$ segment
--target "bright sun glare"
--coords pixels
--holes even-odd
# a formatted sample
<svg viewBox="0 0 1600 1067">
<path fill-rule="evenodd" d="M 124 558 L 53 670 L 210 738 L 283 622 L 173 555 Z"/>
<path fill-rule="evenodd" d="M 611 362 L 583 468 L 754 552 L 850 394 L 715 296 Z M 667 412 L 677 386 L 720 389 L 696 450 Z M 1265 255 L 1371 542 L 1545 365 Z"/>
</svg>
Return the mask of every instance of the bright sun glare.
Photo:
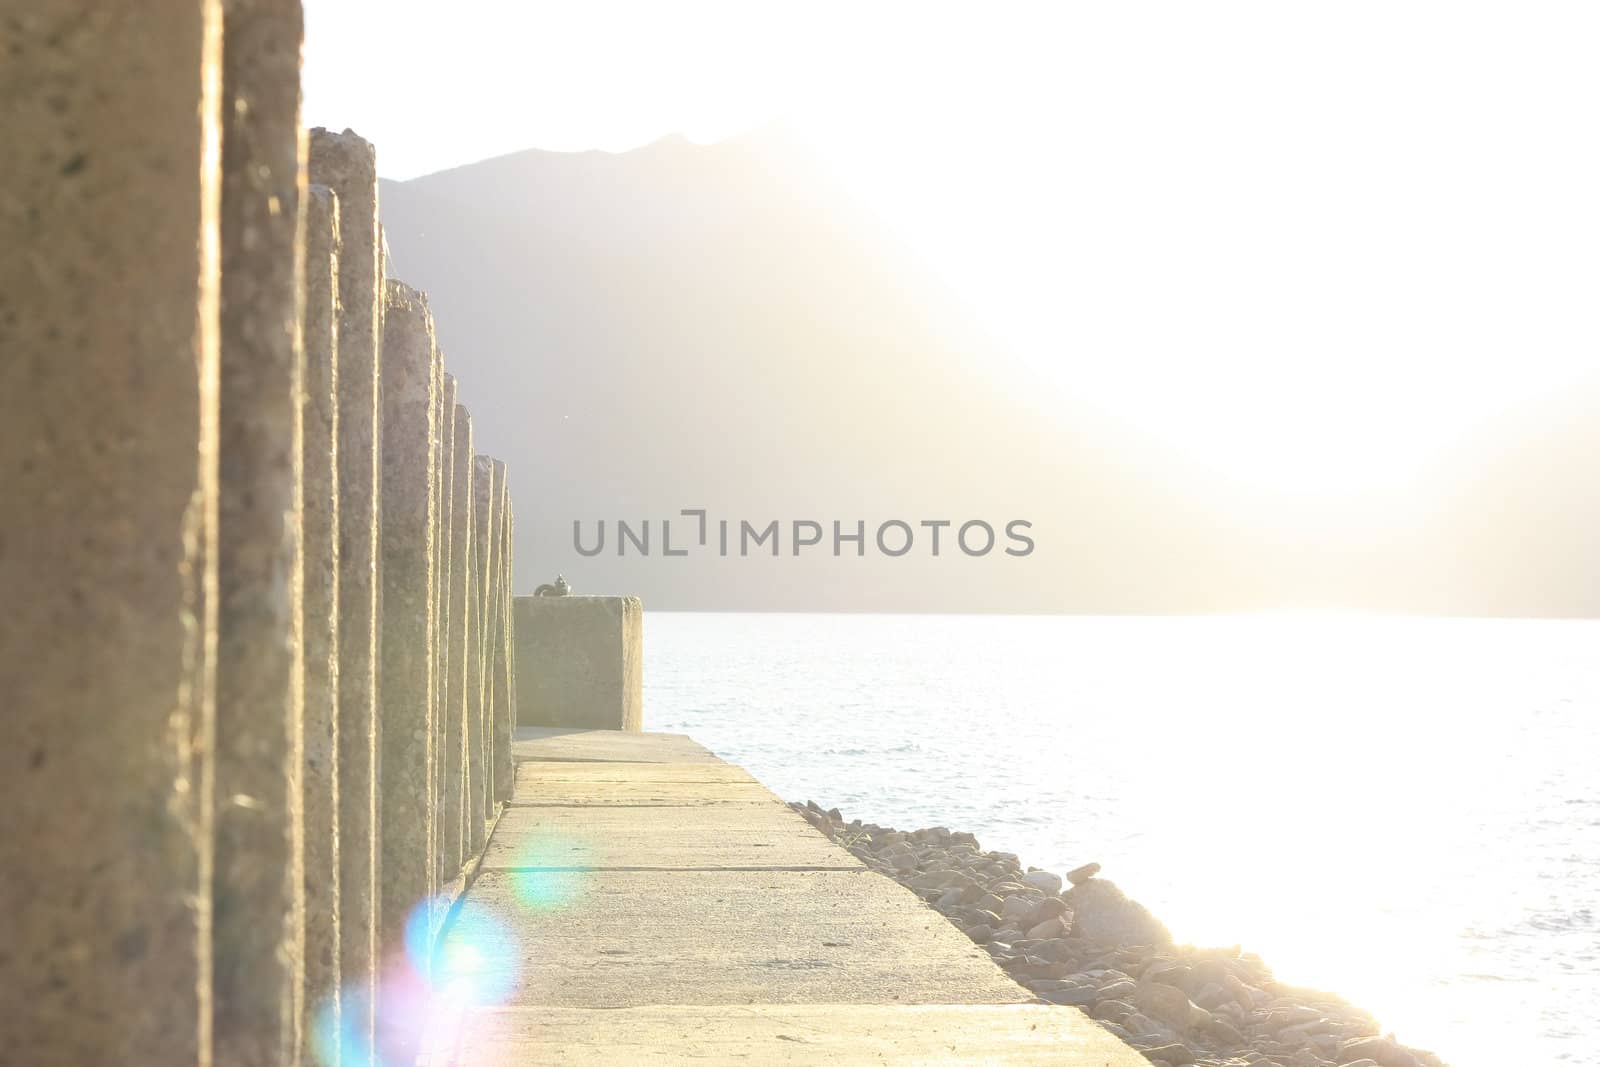
<svg viewBox="0 0 1600 1067">
<path fill-rule="evenodd" d="M 1513 23 L 1487 7 L 1367 4 L 1323 8 L 1265 3 L 1003 7 L 976 17 L 965 7 L 820 3 L 804 10 L 748 3 L 551 5 L 479 2 L 442 21 L 416 0 L 311 0 L 306 109 L 311 122 L 360 125 L 384 148 L 385 172 L 400 178 L 527 147 L 622 150 L 674 131 L 707 141 L 785 116 L 944 279 L 1013 364 L 993 371 L 1040 405 L 1092 407 L 1214 475 L 1307 497 L 1398 490 L 1493 419 L 1562 388 L 1596 366 L 1597 321 L 1574 318 L 1600 284 L 1597 150 L 1586 106 L 1600 95 L 1581 24 L 1597 17 L 1569 4 L 1519 10 Z M 431 69 L 373 93 L 380 69 Z"/>
</svg>

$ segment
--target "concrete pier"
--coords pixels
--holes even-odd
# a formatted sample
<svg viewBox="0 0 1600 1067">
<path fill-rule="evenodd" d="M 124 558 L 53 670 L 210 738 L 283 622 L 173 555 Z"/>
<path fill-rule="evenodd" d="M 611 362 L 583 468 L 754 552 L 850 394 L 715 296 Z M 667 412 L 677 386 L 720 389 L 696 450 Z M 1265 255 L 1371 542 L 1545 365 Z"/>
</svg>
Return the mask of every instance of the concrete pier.
<svg viewBox="0 0 1600 1067">
<path fill-rule="evenodd" d="M 300 122 L 299 63 L 303 35 L 299 0 L 232 0 L 224 8 L 220 240 L 222 275 L 220 310 L 220 472 L 217 623 L 213 1018 L 216 1061 L 238 1067 L 281 1067 L 299 1062 L 303 1011 L 304 889 L 301 792 L 303 671 L 301 656 L 301 448 L 299 418 L 303 370 L 302 330 L 304 143 Z"/>
<path fill-rule="evenodd" d="M 454 878 L 471 852 L 468 822 L 469 803 L 468 658 L 473 648 L 470 624 L 473 593 L 472 566 L 473 495 L 472 490 L 473 446 L 470 414 L 458 403 L 452 411 L 451 478 L 450 581 L 448 612 L 449 638 L 445 711 L 443 800 L 440 807 L 444 831 L 441 844 L 446 877 Z"/>
<path fill-rule="evenodd" d="M 540 669 L 519 681 L 518 723 L 524 726 L 557 726 L 602 729 L 639 730 L 642 722 L 642 605 L 637 597 L 571 596 L 524 596 L 515 598 L 516 659 L 523 663 L 539 663 Z"/>
<path fill-rule="evenodd" d="M 340 506 L 339 689 L 341 991 L 346 995 L 344 1028 L 359 1041 L 371 1041 L 376 993 L 376 905 L 378 894 L 380 824 L 377 797 L 379 726 L 376 681 L 378 586 L 379 421 L 378 358 L 384 272 L 379 247 L 376 157 L 373 146 L 349 130 L 339 134 L 314 128 L 309 143 L 310 179 L 333 189 L 339 200 L 341 229 L 338 398 Z"/>
<path fill-rule="evenodd" d="M 339 595 L 337 425 L 338 360 L 337 343 L 338 201 L 326 186 L 310 186 L 306 202 L 305 369 L 302 414 L 303 500 L 302 512 L 303 554 L 304 765 L 303 772 L 305 913 L 306 917 L 305 1000 L 302 1035 L 311 1033 L 317 1019 L 336 1029 L 339 1017 L 338 708 L 338 599 Z"/>
<path fill-rule="evenodd" d="M 425 1063 L 432 1067 L 503 1067 L 562 1062 L 940 1063 L 1051 1064 L 1067 1067 L 1148 1067 L 1147 1061 L 1074 1008 L 1038 1004 L 979 948 L 913 894 L 858 863 L 743 772 L 678 734 L 528 729 L 519 731 L 516 793 L 495 831 L 480 874 L 445 934 L 443 987 L 463 989 L 464 1009 L 440 1015 Z"/>
<path fill-rule="evenodd" d="M 0 962 L 1 1059 L 34 1067 L 111 1063 L 206 1066 L 210 1061 L 212 680 L 215 591 L 218 335 L 217 174 L 207 167 L 220 138 L 220 3 L 110 7 L 87 0 L 11 8 L 0 80 L 0 190 L 0 396 L 14 399 L 0 423 L 0 483 L 9 511 L 0 561 L 0 675 L 8 742 L 0 748 L 0 791 L 10 824 L 0 838 L 0 905 L 7 931 Z M 57 32 L 90 23 L 108 27 L 102 34 Z"/>
</svg>

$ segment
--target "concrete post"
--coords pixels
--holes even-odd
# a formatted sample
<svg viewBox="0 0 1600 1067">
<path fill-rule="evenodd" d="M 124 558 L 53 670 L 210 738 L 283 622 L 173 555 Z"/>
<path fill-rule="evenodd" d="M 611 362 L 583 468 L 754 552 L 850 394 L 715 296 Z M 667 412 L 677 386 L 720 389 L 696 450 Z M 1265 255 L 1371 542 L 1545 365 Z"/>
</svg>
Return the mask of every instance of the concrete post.
<svg viewBox="0 0 1600 1067">
<path fill-rule="evenodd" d="M 506 594 L 504 602 L 505 622 L 505 651 L 506 659 L 505 674 L 509 695 L 508 720 L 507 731 L 513 738 L 520 717 L 518 660 L 517 655 L 515 577 L 516 542 L 515 507 L 508 480 L 506 507 Z M 514 789 L 515 768 L 514 760 L 508 745 L 507 760 L 511 762 L 511 780 Z"/>
<path fill-rule="evenodd" d="M 407 959 L 407 925 L 415 908 L 428 905 L 435 861 L 425 848 L 433 804 L 428 788 L 433 751 L 431 651 L 435 636 L 430 608 L 434 581 L 432 530 L 438 501 L 429 466 L 433 424 L 436 350 L 433 320 L 423 293 L 391 279 L 387 283 L 381 363 L 383 493 L 381 530 L 382 596 L 379 691 L 383 699 L 381 780 L 382 842 L 379 920 L 380 980 L 378 1014 L 379 1043 L 384 1063 L 414 1062 L 424 1012 L 422 978 L 426 973 L 426 959 Z"/>
<path fill-rule="evenodd" d="M 0 85 L 0 316 L 0 395 L 10 400 L 0 427 L 0 494 L 12 510 L 0 552 L 0 598 L 17 609 L 0 615 L 0 677 L 7 742 L 0 746 L 0 790 L 9 826 L 0 837 L 0 910 L 7 931 L 0 959 L 1 1059 L 34 1067 L 127 1063 L 204 1067 L 210 1056 L 212 652 L 216 564 L 218 301 L 216 149 L 219 131 L 220 5 L 213 1 L 106 6 L 93 0 L 38 1 L 8 7 Z"/>
<path fill-rule="evenodd" d="M 376 161 L 372 146 L 349 130 L 339 135 L 317 128 L 310 133 L 310 179 L 333 189 L 339 199 L 341 231 L 339 343 L 339 474 L 340 504 L 339 693 L 341 985 L 344 1014 L 343 1030 L 357 1046 L 370 1047 L 376 998 L 376 914 L 380 838 L 377 796 L 379 727 L 376 681 L 379 466 L 377 453 L 379 364 L 377 354 L 380 332 L 383 270 L 379 247 Z"/>
<path fill-rule="evenodd" d="M 301 510 L 300 399 L 302 384 L 304 142 L 299 120 L 302 20 L 299 0 L 232 0 L 224 5 L 220 344 L 220 478 L 218 555 L 216 861 L 213 883 L 214 931 L 213 1017 L 216 1060 L 231 1067 L 281 1067 L 299 1063 L 304 940 L 302 807 Z"/>
<path fill-rule="evenodd" d="M 455 758 L 460 746 L 457 717 L 450 714 L 449 696 L 454 662 L 454 629 L 459 623 L 452 612 L 455 583 L 461 572 L 453 566 L 456 504 L 454 469 L 457 382 L 452 375 L 445 373 L 441 409 L 442 541 L 441 549 L 440 644 L 441 671 L 437 683 L 436 737 L 438 777 L 436 784 L 436 828 L 438 874 L 441 885 L 454 878 L 459 869 L 460 839 L 460 811 L 458 801 L 451 798 L 459 794 L 456 778 L 460 773 Z"/>
<path fill-rule="evenodd" d="M 472 791 L 472 852 L 476 853 L 486 841 L 488 817 L 493 803 L 493 726 L 490 678 L 488 672 L 490 661 L 487 624 L 492 602 L 493 568 L 491 528 L 496 516 L 493 461 L 489 456 L 474 456 L 474 591 L 473 620 L 476 639 L 468 667 L 472 674 L 469 708 L 475 734 Z"/>
<path fill-rule="evenodd" d="M 484 824 L 482 739 L 481 670 L 481 594 L 483 582 L 477 536 L 478 482 L 475 453 L 469 463 L 469 505 L 467 557 L 468 590 L 465 617 L 465 733 L 463 818 L 464 822 L 463 850 L 468 858 L 476 854 L 484 836 Z"/>
<path fill-rule="evenodd" d="M 516 660 L 529 671 L 519 682 L 519 725 L 622 730 L 642 729 L 642 604 L 636 597 L 560 595 L 515 597 Z"/>
<path fill-rule="evenodd" d="M 509 599 L 512 594 L 509 559 L 509 490 L 506 484 L 506 465 L 495 459 L 495 475 L 499 490 L 498 514 L 494 532 L 496 567 L 494 578 L 496 593 L 490 616 L 492 629 L 489 640 L 492 699 L 494 715 L 493 777 L 495 802 L 502 803 L 510 799 L 514 782 L 514 763 L 511 746 L 516 715 L 509 686 L 507 644 L 510 613 Z"/>
<path fill-rule="evenodd" d="M 451 565 L 449 657 L 446 705 L 444 812 L 447 875 L 454 878 L 470 853 L 468 830 L 469 761 L 468 756 L 468 656 L 474 645 L 469 607 L 473 599 L 471 535 L 474 526 L 472 482 L 473 450 L 471 418 L 465 407 L 458 403 L 453 408 Z"/>
<path fill-rule="evenodd" d="M 431 686 L 429 695 L 430 747 L 432 758 L 429 763 L 427 789 L 430 813 L 426 829 L 426 850 L 431 866 L 429 873 L 429 896 L 434 903 L 430 913 L 430 943 L 444 917 L 444 910 L 439 898 L 441 884 L 439 799 L 443 757 L 441 738 L 446 637 L 443 593 L 447 587 L 446 556 L 446 531 L 449 520 L 448 484 L 444 466 L 445 440 L 449 432 L 444 417 L 445 378 L 442 351 L 433 362 L 433 403 L 431 412 L 430 473 L 435 489 L 435 505 L 431 527 L 434 580 L 429 608 L 434 636 L 429 652 Z"/>
<path fill-rule="evenodd" d="M 318 185 L 309 188 L 306 204 L 305 392 L 302 406 L 304 598 L 304 762 L 302 790 L 305 818 L 306 1014 L 302 1022 L 302 1039 L 313 1032 L 314 1024 L 336 1032 L 339 1022 L 338 705 L 338 599 L 339 593 L 337 423 L 338 359 L 337 353 L 338 201 L 329 188 Z M 302 1058 L 310 1060 L 309 1050 L 302 1048 Z"/>
</svg>

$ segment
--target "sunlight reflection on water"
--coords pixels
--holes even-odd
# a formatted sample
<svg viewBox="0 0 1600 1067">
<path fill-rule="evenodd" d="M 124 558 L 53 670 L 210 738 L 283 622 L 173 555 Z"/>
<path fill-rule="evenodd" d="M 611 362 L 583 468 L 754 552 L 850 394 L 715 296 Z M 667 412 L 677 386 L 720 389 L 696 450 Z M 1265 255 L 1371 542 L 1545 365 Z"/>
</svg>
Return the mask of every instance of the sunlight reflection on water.
<svg viewBox="0 0 1600 1067">
<path fill-rule="evenodd" d="M 1372 1011 L 1403 1040 L 1438 1051 L 1457 1067 L 1518 1062 L 1600 1063 L 1592 1005 L 1600 1000 L 1600 812 L 1592 784 L 1600 745 L 1600 622 L 1243 616 L 1187 619 L 959 616 L 646 615 L 645 727 L 686 733 L 751 771 L 784 799 L 813 799 L 858 818 L 908 828 L 942 823 L 1057 873 L 1092 859 L 1187 941 L 1257 950 L 1285 981 L 1335 990 Z"/>
</svg>

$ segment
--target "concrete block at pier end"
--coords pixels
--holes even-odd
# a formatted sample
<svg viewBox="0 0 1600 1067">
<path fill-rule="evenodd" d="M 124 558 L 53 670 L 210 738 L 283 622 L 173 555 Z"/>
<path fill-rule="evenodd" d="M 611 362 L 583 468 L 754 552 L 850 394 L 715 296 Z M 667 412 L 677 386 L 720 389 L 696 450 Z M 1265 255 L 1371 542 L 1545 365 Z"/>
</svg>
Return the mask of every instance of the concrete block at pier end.
<svg viewBox="0 0 1600 1067">
<path fill-rule="evenodd" d="M 517 684 L 519 725 L 573 727 L 639 731 L 642 727 L 642 602 L 635 596 L 523 596 L 515 599 L 515 658 L 520 674 Z"/>
</svg>

